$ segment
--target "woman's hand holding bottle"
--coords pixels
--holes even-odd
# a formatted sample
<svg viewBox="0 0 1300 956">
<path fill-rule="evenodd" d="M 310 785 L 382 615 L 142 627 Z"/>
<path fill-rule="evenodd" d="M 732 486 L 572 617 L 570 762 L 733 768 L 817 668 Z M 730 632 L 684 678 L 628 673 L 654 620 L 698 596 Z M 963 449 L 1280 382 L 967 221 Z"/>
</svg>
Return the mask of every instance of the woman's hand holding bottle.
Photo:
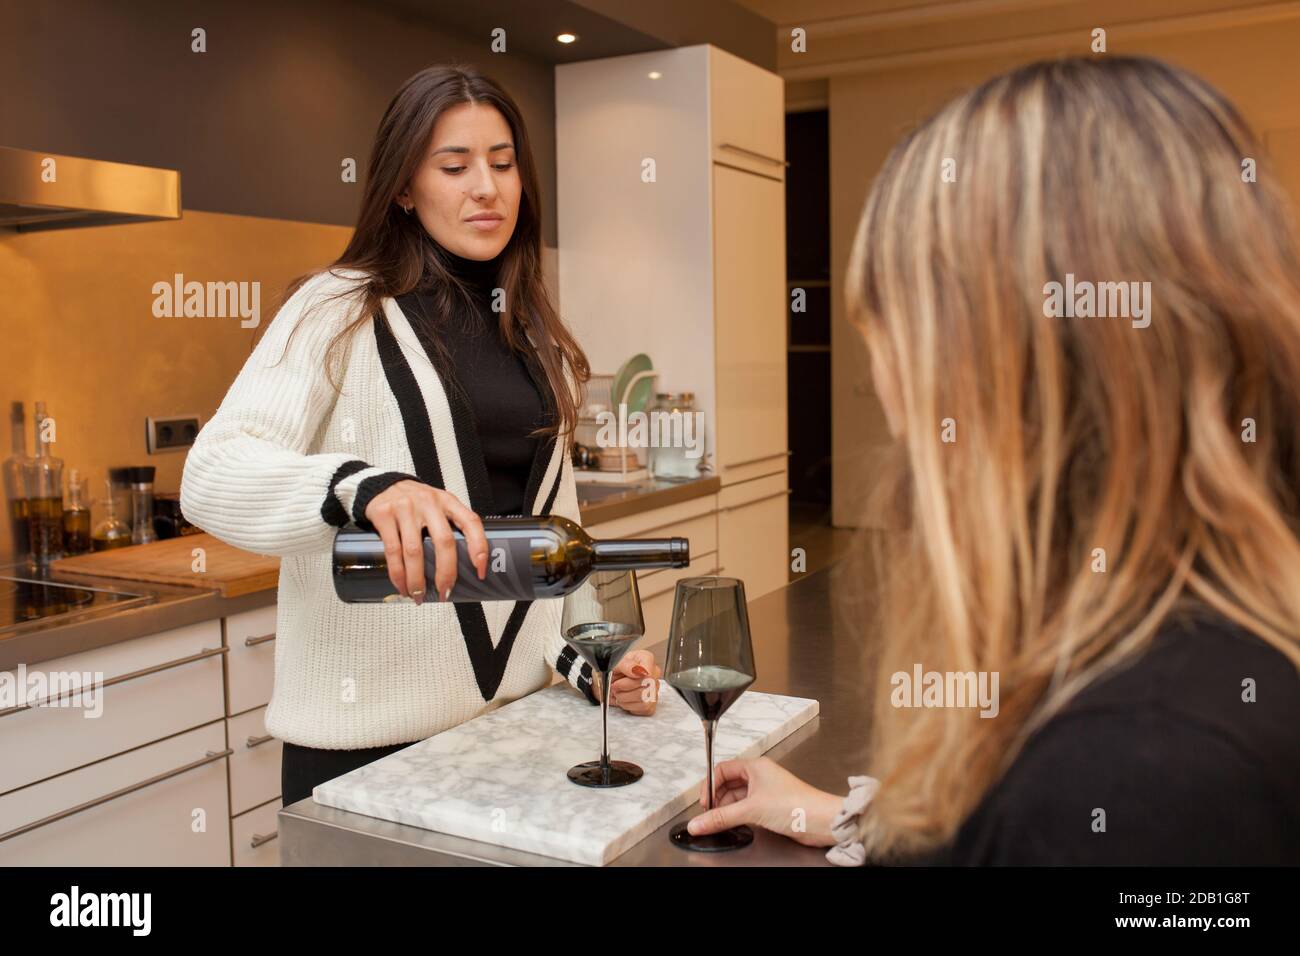
<svg viewBox="0 0 1300 956">
<path fill-rule="evenodd" d="M 486 578 L 488 552 L 486 536 L 479 516 L 453 494 L 418 481 L 408 480 L 395 483 L 373 498 L 366 507 L 365 516 L 382 538 L 390 581 L 402 595 L 423 604 L 426 585 L 423 533 L 426 528 L 435 550 L 435 591 L 446 601 L 456 581 L 458 571 L 457 552 L 452 525 L 461 530 L 480 581 Z"/>
</svg>

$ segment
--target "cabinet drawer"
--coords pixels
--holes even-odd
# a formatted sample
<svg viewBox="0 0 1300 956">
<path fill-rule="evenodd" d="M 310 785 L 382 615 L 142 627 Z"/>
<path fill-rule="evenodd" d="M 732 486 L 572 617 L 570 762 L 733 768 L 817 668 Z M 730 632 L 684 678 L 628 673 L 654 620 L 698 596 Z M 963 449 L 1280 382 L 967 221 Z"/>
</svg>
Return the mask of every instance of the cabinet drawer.
<svg viewBox="0 0 1300 956">
<path fill-rule="evenodd" d="M 277 606 L 271 606 L 226 617 L 226 641 L 230 651 L 228 658 L 228 714 L 238 714 L 269 703 L 274 679 L 275 638 L 277 623 Z"/>
<path fill-rule="evenodd" d="M 277 815 L 280 808 L 279 798 L 242 814 L 232 819 L 233 861 L 235 866 L 278 866 L 280 862 L 277 826 Z"/>
<path fill-rule="evenodd" d="M 719 553 L 724 575 L 741 579 L 744 583 L 748 602 L 788 583 L 789 569 L 789 546 L 788 493 L 783 490 L 719 511 Z"/>
<path fill-rule="evenodd" d="M 695 518 L 710 514 L 717 510 L 717 494 L 710 494 L 675 504 L 592 525 L 586 529 L 593 538 L 627 538 L 668 536 L 680 533 L 673 530 Z"/>
<path fill-rule="evenodd" d="M 26 688 L 38 673 L 47 684 L 39 699 L 55 703 L 11 710 L 0 715 L 0 794 L 221 718 L 223 711 L 222 648 L 219 620 L 200 623 L 47 662 L 10 674 L 25 673 Z M 89 695 L 82 699 L 83 706 L 69 706 L 77 701 L 59 693 L 74 680 L 83 681 Z"/>
<path fill-rule="evenodd" d="M 732 485 L 725 486 L 719 493 L 719 516 L 749 503 L 787 493 L 788 489 L 788 473 L 784 469 Z"/>
<path fill-rule="evenodd" d="M 224 726 L 218 721 L 0 797 L 0 864 L 77 866 L 136 865 L 166 866 L 185 865 L 228 866 L 230 861 L 229 806 L 227 799 Z"/>
<path fill-rule="evenodd" d="M 280 778 L 282 742 L 266 733 L 264 722 L 266 707 L 261 708 L 227 719 L 227 739 L 233 752 L 230 758 L 231 806 L 233 814 L 240 814 L 270 800 L 279 798 L 281 790 Z"/>
</svg>

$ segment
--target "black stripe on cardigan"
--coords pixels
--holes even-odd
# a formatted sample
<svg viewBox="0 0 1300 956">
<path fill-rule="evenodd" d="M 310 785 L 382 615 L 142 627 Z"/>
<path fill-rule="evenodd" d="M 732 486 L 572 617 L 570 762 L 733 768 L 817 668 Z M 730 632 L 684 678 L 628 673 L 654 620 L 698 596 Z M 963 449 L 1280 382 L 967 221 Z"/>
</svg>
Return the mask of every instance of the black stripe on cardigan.
<svg viewBox="0 0 1300 956">
<path fill-rule="evenodd" d="M 424 399 L 414 374 L 406 360 L 385 316 L 376 314 L 373 324 L 376 341 L 382 365 L 400 412 L 409 449 L 418 479 L 438 488 L 444 487 L 432 429 Z"/>
<path fill-rule="evenodd" d="M 327 523 L 336 527 L 342 527 L 347 524 L 349 516 L 343 505 L 338 499 L 336 493 L 336 486 L 343 480 L 353 474 L 370 467 L 366 462 L 359 460 L 352 460 L 343 463 L 334 473 L 329 483 L 326 495 L 321 507 L 321 517 Z"/>
<path fill-rule="evenodd" d="M 425 482 L 441 489 L 445 488 L 438 458 L 432 427 L 418 382 L 384 316 L 376 314 L 373 324 L 382 365 L 401 414 L 410 452 L 419 478 Z M 532 601 L 516 601 L 498 644 L 493 646 L 482 603 L 457 602 L 454 606 L 478 687 L 485 701 L 493 700 L 504 676 L 510 652 Z M 431 356 L 430 363 L 452 405 L 453 390 L 448 390 Z M 475 493 L 473 483 L 481 481 L 468 470 L 466 475 L 472 499 Z M 464 466 L 465 450 L 457 427 L 457 446 Z M 421 341 L 421 346 L 428 356 L 427 345 Z M 482 462 L 481 449 L 476 457 Z M 475 435 L 474 448 L 479 448 Z M 453 406 L 453 422 L 457 416 Z"/>
<path fill-rule="evenodd" d="M 373 498 L 395 484 L 402 481 L 420 481 L 418 477 L 400 472 L 385 472 L 365 478 L 359 483 L 354 499 L 352 517 L 354 523 L 363 530 L 374 531 L 374 526 L 365 516 L 366 509 Z"/>
</svg>

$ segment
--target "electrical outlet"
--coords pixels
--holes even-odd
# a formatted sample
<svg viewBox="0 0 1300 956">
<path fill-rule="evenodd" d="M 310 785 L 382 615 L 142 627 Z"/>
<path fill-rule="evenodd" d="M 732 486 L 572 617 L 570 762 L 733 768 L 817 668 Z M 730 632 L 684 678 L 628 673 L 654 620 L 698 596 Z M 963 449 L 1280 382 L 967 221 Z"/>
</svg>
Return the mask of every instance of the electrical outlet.
<svg viewBox="0 0 1300 956">
<path fill-rule="evenodd" d="M 192 446 L 199 430 L 200 425 L 199 416 L 185 416 L 181 417 L 161 418 L 146 418 L 146 441 L 148 454 L 154 454 L 175 451 L 183 451 Z"/>
</svg>

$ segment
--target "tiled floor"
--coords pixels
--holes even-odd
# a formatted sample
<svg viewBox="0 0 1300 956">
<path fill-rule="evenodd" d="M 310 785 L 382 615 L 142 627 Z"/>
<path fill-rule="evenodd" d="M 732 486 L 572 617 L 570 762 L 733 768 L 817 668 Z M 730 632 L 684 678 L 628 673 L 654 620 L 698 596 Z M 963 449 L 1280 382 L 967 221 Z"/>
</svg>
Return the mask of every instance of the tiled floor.
<svg viewBox="0 0 1300 956">
<path fill-rule="evenodd" d="M 790 510 L 789 539 L 791 549 L 799 547 L 804 549 L 807 565 L 803 574 L 793 570 L 789 573 L 791 581 L 832 564 L 846 556 L 854 546 L 856 530 L 835 528 L 830 525 L 830 508 L 791 501 Z"/>
</svg>

